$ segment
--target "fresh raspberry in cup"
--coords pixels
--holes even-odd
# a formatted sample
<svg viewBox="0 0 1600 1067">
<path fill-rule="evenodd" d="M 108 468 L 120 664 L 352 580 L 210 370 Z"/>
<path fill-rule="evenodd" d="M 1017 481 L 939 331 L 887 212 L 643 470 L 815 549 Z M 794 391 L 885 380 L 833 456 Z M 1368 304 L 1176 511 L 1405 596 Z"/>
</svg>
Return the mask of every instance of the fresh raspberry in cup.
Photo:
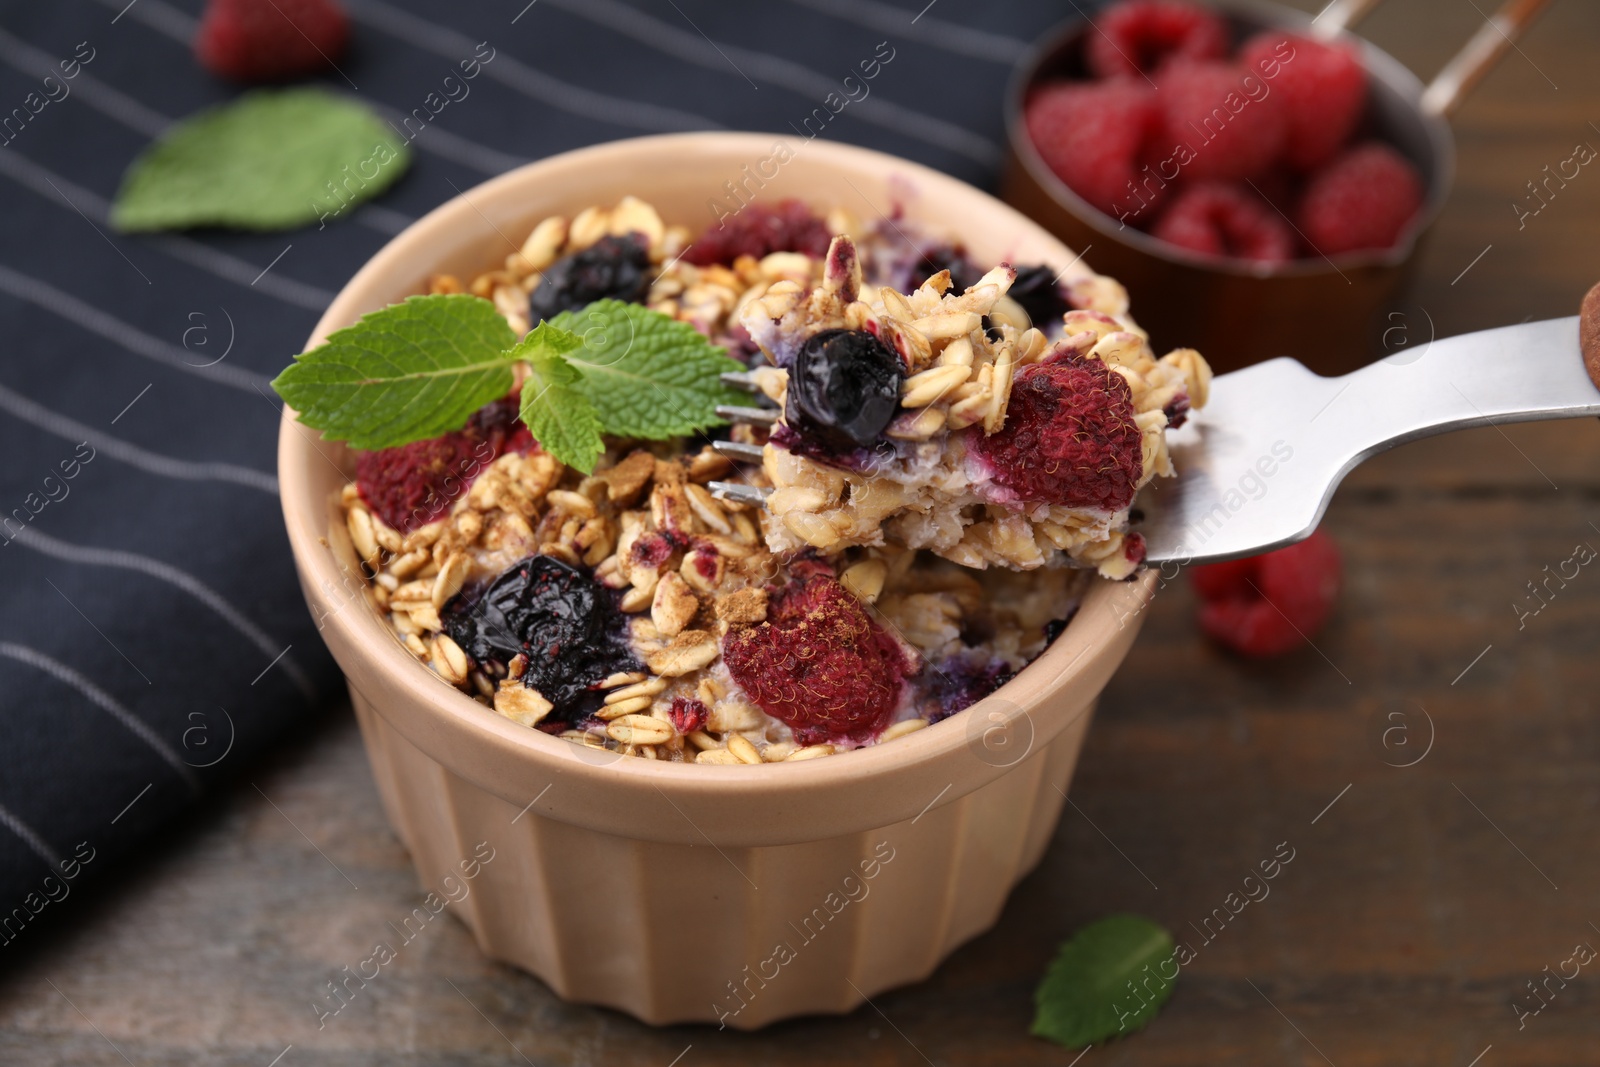
<svg viewBox="0 0 1600 1067">
<path fill-rule="evenodd" d="M 1168 207 L 1151 231 L 1152 235 L 1180 247 L 1211 256 L 1239 259 L 1263 264 L 1274 265 L 1290 262 L 1295 252 L 1295 234 L 1272 206 L 1247 188 L 1223 183 L 1198 183 L 1182 191 Z"/>
<path fill-rule="evenodd" d="M 1344 153 L 1308 181 L 1299 210 L 1299 227 L 1314 250 L 1324 256 L 1363 250 L 1381 250 L 1395 247 L 1407 232 L 1422 207 L 1424 191 L 1422 179 L 1413 165 L 1387 144 L 1369 142 Z"/>
<path fill-rule="evenodd" d="M 1111 6 L 1097 20 L 1094 33 L 1085 40 L 1085 60 L 1092 74 L 1099 78 L 1146 75 L 1158 70 L 1167 60 L 1176 57 L 1195 59 L 1222 59 L 1228 51 L 1228 30 L 1220 17 L 1203 6 L 1178 0 L 1132 0 Z"/>
<path fill-rule="evenodd" d="M 1288 114 L 1282 97 L 1256 76 L 1228 61 L 1174 61 L 1162 70 L 1156 96 L 1161 115 L 1160 136 L 1154 147 L 1175 158 L 1184 181 L 1216 180 L 1233 181 L 1257 178 L 1278 162 L 1288 137 Z"/>
<path fill-rule="evenodd" d="M 1239 54 L 1239 63 L 1260 75 L 1269 70 L 1276 72 L 1269 82 L 1273 92 L 1282 94 L 1288 117 L 1288 132 L 1283 157 L 1288 166 L 1304 173 L 1327 163 L 1351 137 L 1365 110 L 1367 98 L 1367 74 L 1355 49 L 1342 43 L 1324 42 L 1279 31 L 1264 31 L 1243 44 Z"/>
<path fill-rule="evenodd" d="M 1130 188 L 1137 175 L 1141 154 L 1148 139 L 1158 130 L 1161 119 L 1155 92 L 1142 79 L 1097 83 L 1058 83 L 1035 88 L 1025 108 L 1025 119 L 1030 138 L 1053 173 L 1099 211 L 1115 216 L 1137 210 L 1140 204 Z"/>
</svg>

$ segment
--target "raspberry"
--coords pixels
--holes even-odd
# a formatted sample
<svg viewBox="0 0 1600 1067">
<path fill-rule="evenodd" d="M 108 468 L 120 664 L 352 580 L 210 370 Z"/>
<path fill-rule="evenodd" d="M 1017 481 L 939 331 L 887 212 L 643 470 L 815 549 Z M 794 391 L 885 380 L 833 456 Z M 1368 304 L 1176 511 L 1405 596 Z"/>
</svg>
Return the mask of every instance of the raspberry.
<svg viewBox="0 0 1600 1067">
<path fill-rule="evenodd" d="M 1028 135 L 1050 169 L 1077 194 L 1100 211 L 1117 216 L 1119 201 L 1125 213 L 1137 204 L 1129 188 L 1136 175 L 1136 166 L 1148 138 L 1160 128 L 1160 112 L 1155 93 L 1141 80 L 1120 80 L 1106 83 L 1059 83 L 1040 87 L 1031 94 L 1024 109 Z"/>
<path fill-rule="evenodd" d="M 1126 0 L 1108 8 L 1101 14 L 1095 32 L 1087 37 L 1085 58 L 1090 71 L 1097 78 L 1146 74 L 1158 69 L 1168 58 L 1221 59 L 1227 55 L 1228 35 L 1226 26 L 1216 14 L 1197 5 L 1176 0 Z"/>
<path fill-rule="evenodd" d="M 1242 259 L 1265 264 L 1287 263 L 1293 256 L 1296 237 L 1279 215 L 1259 197 L 1242 188 L 1220 183 L 1197 183 L 1181 191 L 1151 229 L 1152 235 L 1171 244 L 1207 255 Z"/>
<path fill-rule="evenodd" d="M 1347 151 L 1310 179 L 1302 198 L 1299 216 L 1301 230 L 1314 251 L 1326 255 L 1366 249 L 1386 249 L 1395 246 L 1417 215 L 1423 200 L 1423 185 L 1416 169 L 1393 149 L 1381 143 L 1371 142 Z"/>
<path fill-rule="evenodd" d="M 549 267 L 530 297 L 530 312 L 534 322 L 551 318 L 563 311 L 576 311 L 598 300 L 609 298 L 625 302 L 641 302 L 647 294 L 651 278 L 648 245 L 639 235 L 629 234 L 624 236 L 606 236 L 589 247 L 558 260 Z"/>
<path fill-rule="evenodd" d="M 625 617 L 618 606 L 619 595 L 589 575 L 551 556 L 534 556 L 507 570 L 486 587 L 469 588 L 447 603 L 441 615 L 448 635 L 477 663 L 504 666 L 519 654 L 528 657 L 523 682 L 555 705 L 550 716 L 570 723 L 600 708 L 604 698 L 597 684 L 613 673 L 636 670 L 640 667 L 628 644 Z"/>
<path fill-rule="evenodd" d="M 708 720 L 709 710 L 701 700 L 677 696 L 672 699 L 668 715 L 676 730 L 681 734 L 687 734 L 702 729 Z"/>
<path fill-rule="evenodd" d="M 906 679 L 915 672 L 915 662 L 898 640 L 869 616 L 864 606 L 835 579 L 820 573 L 791 582 L 771 598 L 767 622 L 730 631 L 724 639 L 722 657 L 734 679 L 765 712 L 790 725 L 801 744 L 867 740 L 882 730 L 899 703 Z"/>
<path fill-rule="evenodd" d="M 1276 166 L 1251 181 L 1252 192 L 1281 220 L 1291 216 L 1298 199 L 1298 184 L 1295 176 L 1283 166 Z"/>
<path fill-rule="evenodd" d="M 1288 653 L 1315 636 L 1333 612 L 1340 584 L 1340 558 L 1332 538 L 1319 530 L 1306 540 L 1266 554 L 1193 568 L 1190 576 L 1201 602 L 1198 619 L 1206 635 L 1243 656 L 1269 657 Z"/>
<path fill-rule="evenodd" d="M 357 486 L 365 503 L 390 527 L 406 534 L 439 518 L 489 464 L 506 451 L 526 452 L 536 445 L 526 427 L 518 420 L 519 400 L 515 394 L 491 403 L 474 413 L 465 428 L 427 440 L 377 451 L 360 453 L 357 458 Z"/>
<path fill-rule="evenodd" d="M 1366 107 L 1367 75 L 1355 50 L 1343 44 L 1322 42 L 1277 31 L 1266 31 L 1250 39 L 1240 50 L 1239 63 L 1259 74 L 1278 68 L 1272 87 L 1283 96 L 1289 127 L 1284 157 L 1289 166 L 1304 173 L 1325 164 L 1351 136 Z"/>
<path fill-rule="evenodd" d="M 1171 157 L 1185 179 L 1230 181 L 1255 178 L 1269 169 L 1280 157 L 1288 132 L 1287 110 L 1281 95 L 1266 89 L 1266 95 L 1252 100 L 1245 83 L 1246 71 L 1232 63 L 1180 61 L 1163 68 L 1157 97 L 1161 111 L 1161 137 L 1155 144 L 1162 154 Z M 1252 90 L 1260 95 L 1267 83 L 1250 74 Z"/>
<path fill-rule="evenodd" d="M 994 493 L 998 503 L 1041 503 L 1116 512 L 1130 506 L 1142 473 L 1142 434 L 1135 421 L 1131 390 L 1126 380 L 1099 360 L 1069 354 L 1056 360 L 1027 366 L 1015 377 L 1003 427 L 993 435 L 984 435 L 980 427 L 969 432 L 968 447 L 988 469 L 988 476 L 1001 491 Z"/>
<path fill-rule="evenodd" d="M 899 410 L 899 395 L 905 372 L 901 358 L 874 334 L 863 330 L 824 330 L 808 338 L 798 351 L 790 367 L 784 408 L 787 425 L 810 445 L 841 452 L 872 447 Z"/>
<path fill-rule="evenodd" d="M 202 17 L 195 41 L 196 56 L 211 73 L 240 82 L 280 81 L 315 72 L 329 66 L 344 49 L 348 36 L 348 21 L 341 7 L 332 0 L 211 0 Z"/>
<path fill-rule="evenodd" d="M 702 266 L 716 264 L 731 265 L 739 255 L 749 255 L 759 259 L 773 252 L 784 251 L 800 252 L 819 258 L 826 254 L 832 236 L 825 222 L 798 199 L 785 199 L 772 207 L 753 204 L 722 220 L 718 227 L 703 232 L 683 256 L 685 262 Z"/>
</svg>

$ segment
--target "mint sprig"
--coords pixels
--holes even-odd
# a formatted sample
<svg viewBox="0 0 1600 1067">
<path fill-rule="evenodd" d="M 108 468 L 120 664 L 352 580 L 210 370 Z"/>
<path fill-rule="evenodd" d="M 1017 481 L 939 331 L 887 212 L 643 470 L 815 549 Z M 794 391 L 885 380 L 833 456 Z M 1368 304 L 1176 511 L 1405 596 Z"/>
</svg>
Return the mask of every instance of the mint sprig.
<svg viewBox="0 0 1600 1067">
<path fill-rule="evenodd" d="M 741 395 L 720 382 L 719 374 L 742 368 L 690 326 L 643 307 L 607 300 L 539 324 L 520 341 L 489 301 L 465 294 L 416 296 L 363 317 L 357 324 L 331 334 L 324 344 L 301 355 L 273 381 L 273 386 L 306 425 L 360 449 L 377 450 L 428 438 L 462 427 L 477 409 L 511 391 L 519 363 L 527 369 L 521 396 L 521 416 L 540 445 L 561 461 L 589 474 L 604 449 L 603 434 L 661 440 L 721 424 L 714 407 L 739 401 Z"/>
<path fill-rule="evenodd" d="M 720 374 L 745 368 L 708 342 L 693 326 L 637 305 L 608 299 L 595 302 L 577 312 L 562 312 L 549 324 L 582 336 L 583 348 L 566 356 L 582 375 L 578 388 L 591 402 L 609 432 L 621 436 L 660 439 L 685 435 L 718 423 L 714 410 L 717 405 L 747 403 L 749 398 L 721 382 Z"/>
<path fill-rule="evenodd" d="M 505 352 L 517 343 L 515 334 L 490 302 L 467 294 L 416 296 L 365 316 L 356 324 L 331 334 L 323 345 L 301 355 L 271 383 L 277 392 L 299 414 L 301 422 L 360 449 L 377 450 L 431 437 L 462 427 L 473 412 L 512 390 L 514 365 Z"/>
<path fill-rule="evenodd" d="M 1036 1014 L 1030 1033 L 1073 1049 L 1140 1030 L 1154 1018 L 1171 993 L 1179 967 L 1173 939 L 1165 929 L 1150 920 L 1128 913 L 1104 918 L 1077 931 L 1061 948 L 1035 993 Z"/>
<path fill-rule="evenodd" d="M 560 355 L 548 351 L 535 354 L 529 361 L 529 373 L 522 386 L 520 413 L 522 419 L 540 445 L 566 463 L 585 472 L 591 472 L 603 448 L 602 434 L 604 425 L 594 407 L 578 386 L 582 380 L 580 373 Z M 539 330 L 549 329 L 549 323 L 540 323 Z"/>
</svg>

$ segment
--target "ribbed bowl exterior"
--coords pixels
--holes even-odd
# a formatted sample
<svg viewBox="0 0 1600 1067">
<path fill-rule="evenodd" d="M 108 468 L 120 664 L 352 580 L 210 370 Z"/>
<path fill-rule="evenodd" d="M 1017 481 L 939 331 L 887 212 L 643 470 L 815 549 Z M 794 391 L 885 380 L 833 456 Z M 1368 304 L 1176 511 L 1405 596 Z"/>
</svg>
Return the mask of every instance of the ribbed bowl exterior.
<svg viewBox="0 0 1600 1067">
<path fill-rule="evenodd" d="M 849 1011 L 880 991 L 924 980 L 952 951 L 996 923 L 1011 888 L 1039 862 L 1054 830 L 1092 712 L 1086 705 L 1063 732 L 988 785 L 893 825 L 796 844 L 744 847 L 662 843 L 584 829 L 518 807 L 446 767 L 406 740 L 353 688 L 352 700 L 390 822 L 411 853 L 423 886 L 437 887 L 487 841 L 492 854 L 454 911 L 471 928 L 482 952 L 536 974 L 565 999 L 619 1009 L 650 1023 L 705 1022 L 746 1030 L 796 1015 Z"/>
</svg>

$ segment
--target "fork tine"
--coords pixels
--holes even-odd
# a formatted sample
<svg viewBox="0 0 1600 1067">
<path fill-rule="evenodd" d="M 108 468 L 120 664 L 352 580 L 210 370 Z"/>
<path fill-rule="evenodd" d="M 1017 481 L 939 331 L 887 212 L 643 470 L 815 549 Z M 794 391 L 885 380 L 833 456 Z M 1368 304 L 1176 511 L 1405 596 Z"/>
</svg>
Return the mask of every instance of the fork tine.
<svg viewBox="0 0 1600 1067">
<path fill-rule="evenodd" d="M 776 408 L 732 406 L 723 405 L 715 407 L 715 412 L 718 416 L 731 422 L 762 426 L 770 426 L 776 423 L 779 414 Z"/>
<path fill-rule="evenodd" d="M 772 489 L 736 483 L 712 481 L 707 484 L 713 496 L 741 503 L 765 507 L 766 498 L 772 493 Z"/>
<path fill-rule="evenodd" d="M 720 380 L 725 384 L 737 389 L 754 394 L 765 395 L 760 388 L 754 374 L 748 371 L 742 372 L 728 372 L 720 374 Z"/>
<path fill-rule="evenodd" d="M 751 462 L 759 464 L 763 461 L 764 449 L 760 446 L 729 441 L 715 441 L 712 446 L 720 455 L 738 462 Z"/>
</svg>

